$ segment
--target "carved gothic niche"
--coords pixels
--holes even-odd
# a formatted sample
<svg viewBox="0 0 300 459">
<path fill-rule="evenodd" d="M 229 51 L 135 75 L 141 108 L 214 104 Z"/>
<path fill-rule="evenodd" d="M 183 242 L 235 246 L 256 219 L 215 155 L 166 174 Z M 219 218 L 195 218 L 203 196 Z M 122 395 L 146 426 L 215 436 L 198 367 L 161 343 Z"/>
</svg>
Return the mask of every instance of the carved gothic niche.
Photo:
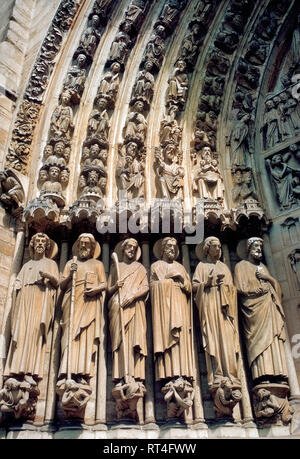
<svg viewBox="0 0 300 459">
<path fill-rule="evenodd" d="M 299 205 L 300 199 L 300 177 L 299 156 L 298 145 L 291 145 L 290 147 L 274 154 L 267 159 L 266 160 L 266 166 L 277 202 L 281 210 L 286 210 Z"/>
</svg>

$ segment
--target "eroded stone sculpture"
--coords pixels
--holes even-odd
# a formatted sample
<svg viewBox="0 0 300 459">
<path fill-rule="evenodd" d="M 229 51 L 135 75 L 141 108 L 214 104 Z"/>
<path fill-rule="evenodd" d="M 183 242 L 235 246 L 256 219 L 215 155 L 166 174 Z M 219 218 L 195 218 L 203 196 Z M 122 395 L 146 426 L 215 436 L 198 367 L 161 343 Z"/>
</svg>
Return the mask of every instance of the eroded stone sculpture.
<svg viewBox="0 0 300 459">
<path fill-rule="evenodd" d="M 108 294 L 110 298 L 108 303 L 109 319 L 109 324 L 112 346 L 113 360 L 112 377 L 115 384 L 112 394 L 116 401 L 117 419 L 131 418 L 143 424 L 143 397 L 146 391 L 144 384 L 146 379 L 145 368 L 145 360 L 147 355 L 145 302 L 148 295 L 149 287 L 146 269 L 137 261 L 141 255 L 141 251 L 136 240 L 131 238 L 118 244 L 115 249 L 112 266 L 108 281 Z"/>
<path fill-rule="evenodd" d="M 16 418 L 33 418 L 35 414 L 35 409 L 39 392 L 38 385 L 48 372 L 45 367 L 45 355 L 51 334 L 57 289 L 59 280 L 58 266 L 52 258 L 57 254 L 57 246 L 45 233 L 37 233 L 31 239 L 29 246 L 31 260 L 25 263 L 17 277 L 15 282 L 11 315 L 11 332 L 10 343 L 4 370 L 4 387 L 1 392 L 0 403 L 2 413 L 13 413 Z"/>
<path fill-rule="evenodd" d="M 266 389 L 274 396 L 284 400 L 289 390 L 287 382 L 287 370 L 284 343 L 286 338 L 285 331 L 285 317 L 281 302 L 281 290 L 279 284 L 270 274 L 267 268 L 262 262 L 262 238 L 254 237 L 247 240 L 246 246 L 241 242 L 238 247 L 238 253 L 243 260 L 238 263 L 235 268 L 234 279 L 239 295 L 243 334 L 246 345 L 248 360 L 255 386 L 253 390 L 256 395 L 260 389 Z M 267 417 L 258 406 L 256 411 L 260 412 L 259 417 Z"/>
<path fill-rule="evenodd" d="M 59 394 L 66 417 L 83 418 L 85 408 L 91 393 L 90 379 L 94 376 L 95 363 L 100 337 L 101 313 L 103 306 L 103 295 L 107 285 L 103 263 L 97 259 L 100 254 L 100 247 L 91 233 L 82 233 L 74 244 L 73 249 L 74 258 L 67 262 L 62 277 L 60 286 L 64 294 L 62 306 L 62 328 L 60 368 L 58 373 L 57 392 Z"/>
<path fill-rule="evenodd" d="M 208 375 L 208 386 L 213 398 L 217 417 L 232 417 L 232 410 L 241 397 L 241 386 L 239 374 L 240 356 L 237 314 L 237 295 L 229 268 L 220 260 L 221 254 L 221 244 L 218 238 L 212 236 L 205 239 L 203 243 L 199 244 L 196 249 L 196 253 L 200 261 L 196 268 L 193 278 L 193 290 L 197 307 L 199 312 L 199 318 L 202 334 L 203 345 L 205 353 Z"/>
<path fill-rule="evenodd" d="M 174 382 L 163 390 L 166 395 L 170 389 L 171 392 L 169 402 L 176 403 L 178 410 L 183 407 L 187 396 L 192 402 L 191 393 L 187 388 L 194 378 L 193 359 L 193 349 L 191 331 L 191 304 L 190 300 L 191 284 L 189 277 L 184 267 L 176 261 L 179 251 L 176 239 L 168 237 L 155 243 L 154 250 L 155 255 L 159 260 L 151 265 L 150 278 L 150 286 L 152 309 L 154 356 L 155 356 L 155 381 L 164 381 L 166 385 L 170 381 Z M 179 389 L 176 393 L 181 398 L 181 402 L 175 401 L 174 387 Z M 191 405 L 190 401 L 181 412 L 182 416 Z M 180 383 L 175 381 L 181 376 Z"/>
</svg>

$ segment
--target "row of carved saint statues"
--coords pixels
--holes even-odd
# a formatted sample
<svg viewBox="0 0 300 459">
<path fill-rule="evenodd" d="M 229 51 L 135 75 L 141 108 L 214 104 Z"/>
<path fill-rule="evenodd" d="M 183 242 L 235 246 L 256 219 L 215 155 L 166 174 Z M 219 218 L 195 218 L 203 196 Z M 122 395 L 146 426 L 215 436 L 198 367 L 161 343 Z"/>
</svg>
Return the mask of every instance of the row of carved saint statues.
<svg viewBox="0 0 300 459">
<path fill-rule="evenodd" d="M 57 245 L 45 233 L 37 233 L 31 239 L 29 248 L 31 260 L 24 264 L 15 282 L 11 315 L 11 337 L 4 372 L 4 385 L 0 393 L 0 406 L 2 413 L 13 413 L 16 418 L 31 418 L 39 392 L 38 386 L 45 373 L 45 356 L 48 338 L 53 323 L 58 287 L 63 295 L 61 325 L 61 351 L 56 388 L 66 417 L 83 418 L 86 405 L 92 393 L 90 381 L 94 374 L 97 344 L 101 338 L 101 324 L 104 306 L 108 308 L 108 325 L 111 339 L 113 395 L 118 419 L 130 418 L 136 422 L 143 424 L 143 397 L 147 390 L 145 363 L 147 357 L 146 324 L 146 304 L 149 296 L 151 302 L 155 380 L 162 383 L 162 392 L 166 405 L 168 419 L 183 419 L 193 406 L 196 362 L 193 335 L 192 300 L 197 304 L 208 378 L 208 384 L 217 417 L 232 418 L 233 410 L 242 397 L 240 344 L 238 326 L 238 301 L 248 360 L 255 387 L 255 417 L 263 422 L 280 418 L 284 422 L 290 422 L 290 411 L 286 396 L 288 392 L 287 371 L 284 348 L 285 324 L 279 285 L 262 262 L 262 239 L 254 237 L 247 240 L 243 260 L 236 264 L 233 280 L 229 267 L 221 261 L 221 242 L 215 237 L 209 237 L 196 247 L 196 254 L 200 261 L 191 280 L 184 266 L 176 261 L 180 251 L 176 239 L 169 236 L 156 242 L 153 248 L 157 261 L 151 265 L 149 279 L 146 269 L 139 261 L 141 250 L 136 239 L 129 238 L 117 244 L 113 253 L 110 273 L 107 280 L 103 263 L 99 260 L 100 246 L 91 233 L 81 233 L 73 247 L 73 258 L 68 261 L 61 276 L 54 258 L 57 252 Z M 284 396 L 278 397 L 275 392 L 279 385 Z"/>
</svg>

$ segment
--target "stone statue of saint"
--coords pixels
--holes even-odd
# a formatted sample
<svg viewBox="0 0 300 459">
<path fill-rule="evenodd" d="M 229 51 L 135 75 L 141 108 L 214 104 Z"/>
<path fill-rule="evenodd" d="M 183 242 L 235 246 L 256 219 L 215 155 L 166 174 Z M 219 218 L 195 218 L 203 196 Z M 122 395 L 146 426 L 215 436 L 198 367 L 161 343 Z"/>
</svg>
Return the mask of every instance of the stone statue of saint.
<svg viewBox="0 0 300 459">
<path fill-rule="evenodd" d="M 182 198 L 183 194 L 183 188 L 184 168 L 178 163 L 178 159 L 179 153 L 176 145 L 171 143 L 164 148 L 162 155 L 161 151 L 157 150 L 155 158 L 156 162 L 155 169 L 158 181 L 160 197 L 165 198 L 171 199 L 175 198 Z"/>
<path fill-rule="evenodd" d="M 46 349 L 49 342 L 49 334 L 53 320 L 57 287 L 59 282 L 59 275 L 57 265 L 53 259 L 57 252 L 57 245 L 45 233 L 37 233 L 31 239 L 29 246 L 31 260 L 24 264 L 15 281 L 11 314 L 11 338 L 4 371 L 4 379 L 11 378 L 16 379 L 18 384 L 24 381 L 26 391 L 30 394 L 32 390 L 36 392 L 36 387 L 39 381 L 43 379 L 45 372 L 44 364 Z M 31 412 L 30 404 L 32 400 L 28 397 L 27 409 L 22 410 L 23 414 Z M 5 410 L 2 405 L 1 412 Z"/>
<path fill-rule="evenodd" d="M 93 235 L 89 233 L 82 233 L 78 238 L 73 247 L 73 255 L 79 257 L 75 262 L 74 258 L 66 263 L 60 286 L 64 294 L 62 305 L 62 322 L 61 359 L 58 376 L 57 391 L 61 397 L 71 387 L 70 380 L 78 384 L 78 390 L 85 390 L 94 374 L 94 367 L 100 335 L 101 313 L 103 306 L 103 296 L 107 286 L 106 278 L 103 263 L 97 259 L 100 254 L 100 246 L 96 241 Z M 73 318 L 70 314 L 71 307 L 73 308 Z M 68 346 L 70 332 L 71 347 Z M 75 272 L 75 282 L 71 286 Z M 68 411 L 68 407 L 64 406 L 65 411 Z M 72 324 L 69 323 L 72 317 Z"/>
<path fill-rule="evenodd" d="M 285 318 L 283 309 L 281 303 L 281 290 L 279 284 L 270 274 L 266 266 L 261 262 L 262 258 L 262 250 L 263 240 L 257 237 L 254 237 L 247 240 L 247 246 L 243 251 L 242 244 L 239 244 L 238 251 L 240 258 L 248 258 L 238 262 L 235 268 L 234 279 L 240 298 L 240 307 L 248 358 L 248 362 L 251 369 L 253 380 L 256 382 L 269 382 L 270 379 L 279 383 L 287 380 L 287 371 L 284 347 L 285 335 Z"/>
<path fill-rule="evenodd" d="M 136 386 L 136 390 L 141 394 L 141 385 L 135 383 L 138 381 L 143 383 L 146 379 L 145 374 L 145 360 L 147 355 L 145 302 L 147 298 L 149 289 L 147 274 L 146 270 L 142 264 L 137 261 L 141 255 L 141 251 L 135 239 L 130 238 L 117 244 L 115 251 L 118 259 L 112 265 L 108 281 L 108 294 L 110 297 L 108 304 L 109 318 L 109 326 L 111 338 L 113 359 L 112 372 L 112 379 L 117 385 L 121 382 L 130 385 L 126 388 Z M 138 403 L 140 396 L 135 398 Z M 140 418 L 140 412 L 138 418 Z"/>
<path fill-rule="evenodd" d="M 62 137 L 66 139 L 70 139 L 72 131 L 74 127 L 73 122 L 73 111 L 71 105 L 70 107 L 71 101 L 71 95 L 69 91 L 66 90 L 62 92 L 60 104 L 56 108 L 53 113 L 51 119 L 50 131 L 52 136 L 56 138 Z"/>
<path fill-rule="evenodd" d="M 193 278 L 193 291 L 195 295 L 195 299 L 198 310 L 206 361 L 208 377 L 208 386 L 214 398 L 215 393 L 219 387 L 223 384 L 223 380 L 227 378 L 230 385 L 235 391 L 240 388 L 239 371 L 239 338 L 237 324 L 237 297 L 230 270 L 224 263 L 220 261 L 221 253 L 221 244 L 218 238 L 212 236 L 207 238 L 200 244 L 196 248 L 196 254 L 200 260 L 196 268 Z M 227 414 L 227 405 L 224 411 L 220 405 L 218 411 L 221 414 Z"/>
<path fill-rule="evenodd" d="M 176 378 L 181 376 L 185 378 L 193 378 L 193 361 L 191 331 L 191 306 L 189 301 L 189 297 L 191 292 L 191 283 L 188 275 L 184 267 L 176 261 L 179 251 L 176 239 L 171 237 L 167 237 L 162 240 L 157 241 L 154 247 L 154 254 L 159 260 L 151 265 L 150 282 L 151 301 L 152 305 L 153 335 L 155 360 L 155 372 L 157 381 L 163 380 L 167 378 Z"/>
</svg>

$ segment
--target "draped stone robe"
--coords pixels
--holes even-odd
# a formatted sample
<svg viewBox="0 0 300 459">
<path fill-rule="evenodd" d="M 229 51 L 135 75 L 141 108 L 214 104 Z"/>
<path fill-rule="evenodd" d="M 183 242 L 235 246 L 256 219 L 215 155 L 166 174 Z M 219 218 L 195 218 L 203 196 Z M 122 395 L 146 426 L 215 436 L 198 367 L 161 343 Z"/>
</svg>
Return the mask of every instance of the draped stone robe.
<svg viewBox="0 0 300 459">
<path fill-rule="evenodd" d="M 123 309 L 123 316 L 125 336 L 125 352 L 127 357 L 128 375 L 140 380 L 145 380 L 145 359 L 147 355 L 146 328 L 146 322 L 145 303 L 149 288 L 147 274 L 146 270 L 141 263 L 135 261 L 129 264 L 123 262 L 119 262 L 120 280 L 125 282 L 120 291 L 120 299 L 121 303 L 127 299 L 139 294 L 139 292 L 145 291 L 145 294 L 133 302 Z M 114 381 L 119 380 L 125 377 L 124 354 L 124 344 L 122 338 L 119 297 L 118 290 L 112 296 L 108 302 L 109 318 L 109 326 L 112 344 L 113 362 L 112 375 Z M 117 270 L 113 264 L 108 281 L 108 288 L 112 287 L 117 281 Z"/>
<path fill-rule="evenodd" d="M 181 376 L 186 377 L 193 377 L 192 333 L 190 295 L 191 289 L 191 285 L 189 277 L 184 267 L 176 261 L 170 263 L 160 260 L 151 265 L 150 286 L 152 309 L 153 334 L 156 375 L 156 380 Z M 171 272 L 183 277 L 183 285 L 181 289 L 178 281 L 174 278 L 166 278 L 166 275 Z"/>
<path fill-rule="evenodd" d="M 15 284 L 16 298 L 13 304 L 11 314 L 11 340 L 5 368 L 4 372 L 4 376 L 17 375 L 23 375 L 27 374 L 42 379 L 44 371 L 43 367 L 48 335 L 51 328 L 54 313 L 56 294 L 56 290 L 49 282 L 43 283 L 39 272 L 42 271 L 52 275 L 58 283 L 59 277 L 57 265 L 54 261 L 48 258 L 43 258 L 38 260 L 31 260 L 25 263 L 17 277 Z"/>
<path fill-rule="evenodd" d="M 106 277 L 103 264 L 101 261 L 92 258 L 84 261 L 77 260 L 77 267 L 74 308 L 73 325 L 71 333 L 72 357 L 70 364 L 71 374 L 92 377 L 94 372 L 94 364 L 98 345 L 100 337 L 101 313 L 103 306 L 103 292 L 93 297 L 88 297 L 84 295 L 85 287 L 96 287 L 100 284 L 106 282 Z M 71 282 L 69 282 L 63 298 L 62 309 L 62 320 L 61 361 L 59 373 L 59 377 L 67 376 L 68 365 L 68 335 L 70 315 L 71 295 Z M 69 260 L 66 265 L 63 274 L 62 279 L 67 278 L 70 272 L 70 268 L 73 260 Z"/>
<path fill-rule="evenodd" d="M 219 260 L 215 263 L 201 262 L 198 264 L 193 277 L 193 285 L 197 285 L 197 290 L 195 299 L 199 314 L 203 345 L 205 353 L 208 375 L 208 386 L 218 385 L 224 377 L 228 377 L 233 384 L 240 384 L 238 372 L 239 370 L 239 339 L 237 325 L 237 296 L 230 271 L 226 265 Z M 213 268 L 213 273 L 212 288 L 205 288 L 209 273 Z M 224 274 L 223 283 L 219 287 L 216 282 L 216 278 L 218 274 Z"/>
<path fill-rule="evenodd" d="M 244 260 L 236 265 L 234 277 L 236 286 L 240 295 L 240 309 L 242 314 L 243 330 L 247 348 L 248 360 L 252 373 L 253 379 L 263 376 L 279 376 L 287 377 L 287 372 L 284 347 L 285 335 L 285 330 L 284 326 L 285 318 L 280 299 L 280 286 L 276 282 L 276 291 L 269 282 L 259 280 L 256 276 L 257 265 L 248 261 Z M 269 275 L 268 269 L 261 263 L 259 265 Z M 257 289 L 264 288 L 267 293 L 258 293 Z"/>
</svg>

